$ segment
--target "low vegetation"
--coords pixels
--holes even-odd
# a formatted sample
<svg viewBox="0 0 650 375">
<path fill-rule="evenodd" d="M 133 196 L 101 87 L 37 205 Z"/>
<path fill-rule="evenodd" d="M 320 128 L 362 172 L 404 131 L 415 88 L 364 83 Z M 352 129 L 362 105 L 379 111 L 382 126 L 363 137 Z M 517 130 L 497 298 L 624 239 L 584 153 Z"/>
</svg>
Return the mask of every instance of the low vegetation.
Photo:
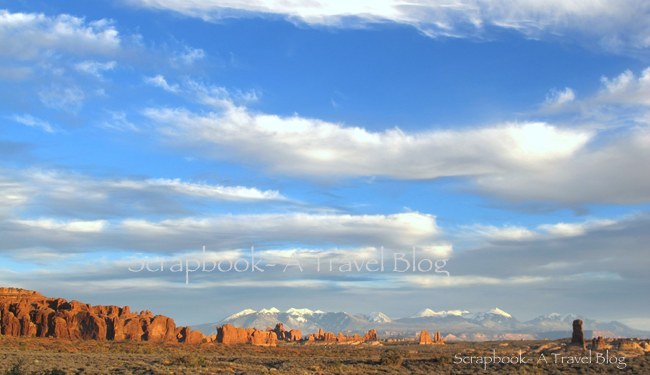
<svg viewBox="0 0 650 375">
<path fill-rule="evenodd" d="M 86 340 L 73 341 L 48 338 L 20 338 L 0 336 L 0 374 L 58 375 L 63 374 L 411 374 L 480 374 L 617 374 L 621 373 L 640 374 L 650 373 L 650 355 L 643 354 L 627 359 L 627 367 L 622 371 L 611 365 L 593 364 L 553 364 L 499 365 L 489 366 L 485 372 L 479 364 L 454 364 L 454 356 L 460 353 L 464 355 L 489 355 L 494 350 L 497 355 L 514 355 L 520 350 L 527 353 L 536 353 L 542 348 L 554 348 L 567 342 L 525 341 L 471 343 L 449 343 L 445 345 L 418 345 L 414 343 L 385 343 L 381 345 L 304 345 L 292 343 L 282 343 L 277 347 L 257 347 L 249 345 L 220 345 L 207 343 L 196 346 L 173 343 L 121 342 Z"/>
</svg>

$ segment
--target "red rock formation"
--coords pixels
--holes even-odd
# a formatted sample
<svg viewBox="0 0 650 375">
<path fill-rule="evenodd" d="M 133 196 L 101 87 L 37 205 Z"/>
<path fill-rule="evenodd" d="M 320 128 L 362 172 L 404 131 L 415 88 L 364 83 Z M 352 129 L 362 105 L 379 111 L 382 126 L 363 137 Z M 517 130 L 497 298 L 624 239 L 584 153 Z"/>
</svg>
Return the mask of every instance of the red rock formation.
<svg viewBox="0 0 650 375">
<path fill-rule="evenodd" d="M 423 330 L 420 332 L 419 339 L 419 344 L 422 345 L 443 344 L 444 344 L 444 340 L 441 335 L 439 331 L 434 332 L 434 336 L 432 340 L 431 336 L 427 330 Z"/>
<path fill-rule="evenodd" d="M 233 344 L 244 344 L 248 342 L 248 335 L 245 328 L 237 328 L 230 324 L 226 324 L 217 328 L 217 342 L 228 345 Z"/>
<path fill-rule="evenodd" d="M 585 347 L 585 344 L 583 330 L 582 326 L 583 324 L 582 320 L 577 319 L 573 321 L 573 330 L 572 337 L 570 345 L 576 346 Z"/>
<path fill-rule="evenodd" d="M 337 337 L 334 333 L 330 332 L 325 332 L 323 336 L 322 342 L 323 341 L 329 343 L 333 343 L 337 341 Z"/>
<path fill-rule="evenodd" d="M 276 333 L 272 331 L 268 331 L 254 330 L 250 337 L 250 344 L 257 346 L 277 346 L 277 337 Z"/>
<path fill-rule="evenodd" d="M 364 341 L 377 341 L 377 333 L 375 329 L 370 329 L 364 336 Z"/>
<path fill-rule="evenodd" d="M 429 345 L 433 343 L 430 336 L 429 332 L 427 330 L 423 330 L 420 332 L 419 339 L 419 344 L 422 345 Z"/>
<path fill-rule="evenodd" d="M 172 319 L 161 315 L 155 316 L 149 311 L 144 311 L 138 314 L 130 311 L 129 307 L 107 306 L 93 306 L 76 301 L 67 301 L 61 298 L 48 298 L 36 292 L 17 288 L 0 288 L 0 333 L 9 336 L 50 337 L 68 339 L 123 340 L 165 342 L 178 342 L 176 326 Z M 203 341 L 199 331 L 193 334 L 188 331 L 189 342 Z"/>
<path fill-rule="evenodd" d="M 288 338 L 288 334 L 287 333 L 284 329 L 283 323 L 277 323 L 275 327 L 272 331 L 275 332 L 278 340 L 285 340 Z"/>
<path fill-rule="evenodd" d="M 203 342 L 207 342 L 205 335 L 199 331 L 192 331 L 190 327 L 181 327 L 177 329 L 176 337 L 178 341 L 187 344 L 195 345 Z"/>
<path fill-rule="evenodd" d="M 237 328 L 230 324 L 226 324 L 217 328 L 217 342 L 228 345 L 237 344 L 251 344 L 259 346 L 277 346 L 277 335 L 272 331 L 264 331 L 251 328 Z"/>
<path fill-rule="evenodd" d="M 593 338 L 592 341 L 591 349 L 596 350 L 604 350 L 609 348 L 609 346 L 604 338 L 600 336 Z"/>
<path fill-rule="evenodd" d="M 289 341 L 301 341 L 302 339 L 302 334 L 300 330 L 297 330 L 293 329 L 289 331 Z"/>
</svg>

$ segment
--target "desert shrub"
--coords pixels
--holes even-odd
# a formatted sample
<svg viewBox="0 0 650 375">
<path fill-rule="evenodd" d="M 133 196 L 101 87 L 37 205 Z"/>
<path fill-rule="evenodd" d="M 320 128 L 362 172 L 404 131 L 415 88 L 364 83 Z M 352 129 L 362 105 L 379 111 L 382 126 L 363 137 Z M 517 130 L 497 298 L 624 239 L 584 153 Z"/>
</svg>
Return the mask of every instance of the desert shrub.
<svg viewBox="0 0 650 375">
<path fill-rule="evenodd" d="M 381 353 L 380 361 L 381 365 L 398 367 L 402 365 L 404 358 L 400 352 L 396 350 L 387 350 Z"/>
<path fill-rule="evenodd" d="M 24 368 L 24 360 L 20 359 L 7 371 L 6 370 L 5 375 L 23 375 L 27 373 L 25 369 Z"/>
<path fill-rule="evenodd" d="M 60 369 L 56 369 L 57 368 L 53 369 L 47 370 L 37 373 L 40 375 L 66 375 L 66 372 Z"/>
<path fill-rule="evenodd" d="M 176 356 L 171 359 L 171 364 L 184 367 L 204 367 L 207 365 L 206 361 L 204 357 L 193 354 L 187 354 L 185 355 L 180 355 Z"/>
</svg>

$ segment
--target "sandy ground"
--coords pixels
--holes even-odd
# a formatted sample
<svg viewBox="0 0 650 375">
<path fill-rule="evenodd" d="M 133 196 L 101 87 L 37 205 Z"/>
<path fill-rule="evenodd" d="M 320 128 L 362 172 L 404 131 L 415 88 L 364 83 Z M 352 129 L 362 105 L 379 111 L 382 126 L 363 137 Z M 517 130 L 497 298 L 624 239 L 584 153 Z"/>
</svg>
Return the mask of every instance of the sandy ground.
<svg viewBox="0 0 650 375">
<path fill-rule="evenodd" d="M 650 374 L 650 356 L 644 353 L 592 352 L 566 348 L 565 341 L 519 341 L 472 343 L 466 342 L 443 345 L 423 346 L 412 343 L 385 343 L 381 345 L 314 345 L 284 344 L 274 348 L 204 344 L 194 347 L 181 344 L 163 344 L 120 342 L 70 341 L 45 338 L 14 338 L 0 336 L 0 374 L 239 374 L 497 374 Z M 487 364 L 483 361 L 510 361 L 527 363 Z"/>
</svg>

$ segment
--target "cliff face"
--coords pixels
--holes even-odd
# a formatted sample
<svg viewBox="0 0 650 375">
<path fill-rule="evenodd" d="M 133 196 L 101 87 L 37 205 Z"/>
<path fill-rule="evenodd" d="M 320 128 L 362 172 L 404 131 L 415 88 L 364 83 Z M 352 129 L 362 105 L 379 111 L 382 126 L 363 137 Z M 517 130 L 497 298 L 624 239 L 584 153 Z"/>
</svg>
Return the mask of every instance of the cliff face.
<svg viewBox="0 0 650 375">
<path fill-rule="evenodd" d="M 155 316 L 148 310 L 137 313 L 131 312 L 129 307 L 107 306 L 94 306 L 76 301 L 70 301 L 60 298 L 48 298 L 36 292 L 17 288 L 0 288 L 0 333 L 9 336 L 48 337 L 76 339 L 150 341 L 155 342 L 172 342 L 201 343 L 205 337 L 198 331 L 192 331 L 187 327 L 176 327 L 173 319 L 160 315 Z"/>
</svg>

